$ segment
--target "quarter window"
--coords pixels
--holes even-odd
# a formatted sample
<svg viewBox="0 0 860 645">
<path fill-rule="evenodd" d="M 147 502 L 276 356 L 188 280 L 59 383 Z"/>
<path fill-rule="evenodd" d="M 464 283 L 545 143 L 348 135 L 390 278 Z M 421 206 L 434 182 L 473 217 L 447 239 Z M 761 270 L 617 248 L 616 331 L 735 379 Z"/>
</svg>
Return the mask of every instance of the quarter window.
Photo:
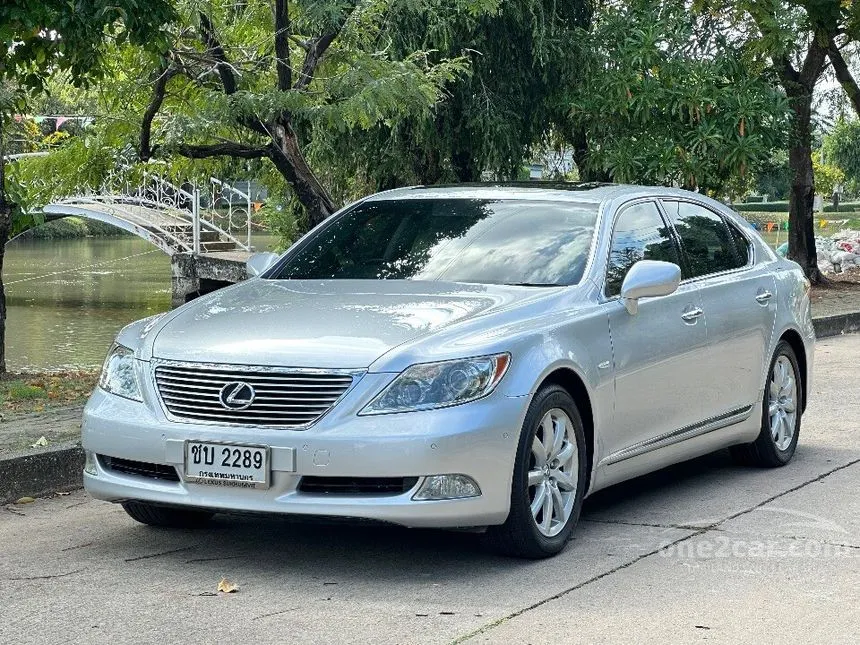
<svg viewBox="0 0 860 645">
<path fill-rule="evenodd" d="M 617 219 L 612 237 L 609 264 L 606 280 L 606 295 L 610 297 L 619 295 L 624 278 L 632 266 L 640 260 L 657 260 L 679 264 L 678 252 L 668 228 L 654 202 L 642 202 L 626 208 Z"/>
<path fill-rule="evenodd" d="M 697 277 L 734 269 L 743 266 L 747 262 L 741 260 L 736 250 L 736 243 L 722 217 L 704 207 L 692 203 L 666 201 L 665 205 L 671 220 L 682 242 L 687 261 L 687 277 Z"/>
<path fill-rule="evenodd" d="M 751 257 L 751 251 L 749 242 L 740 231 L 732 222 L 727 220 L 727 224 L 729 228 L 739 259 L 743 265 L 749 264 Z"/>
</svg>

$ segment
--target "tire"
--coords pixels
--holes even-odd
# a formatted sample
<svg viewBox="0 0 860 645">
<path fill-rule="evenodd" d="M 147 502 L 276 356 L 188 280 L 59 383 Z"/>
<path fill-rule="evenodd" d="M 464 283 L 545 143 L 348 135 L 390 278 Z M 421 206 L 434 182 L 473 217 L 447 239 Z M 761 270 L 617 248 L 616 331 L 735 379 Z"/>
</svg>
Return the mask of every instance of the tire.
<svg viewBox="0 0 860 645">
<path fill-rule="evenodd" d="M 730 448 L 731 455 L 739 464 L 762 467 L 780 467 L 789 463 L 794 455 L 799 437 L 803 404 L 803 390 L 798 362 L 793 348 L 785 341 L 781 339 L 774 352 L 766 377 L 762 407 L 761 432 L 754 442 Z M 771 397 L 776 396 L 777 419 L 781 413 L 785 420 L 781 426 L 776 422 L 772 425 L 771 408 Z M 784 370 L 790 370 L 791 387 L 784 379 L 780 380 L 780 364 Z M 785 433 L 791 431 L 790 441 Z M 793 408 L 792 412 L 785 411 L 788 407 Z"/>
<path fill-rule="evenodd" d="M 550 557 L 560 552 L 569 540 L 579 517 L 585 492 L 587 452 L 582 421 L 577 406 L 567 391 L 555 384 L 539 389 L 529 406 L 520 435 L 512 479 L 510 511 L 504 524 L 488 528 L 484 538 L 491 549 L 506 555 L 534 559 Z M 551 429 L 550 433 L 555 438 L 560 430 L 560 420 L 566 428 L 559 444 L 550 440 L 545 469 L 539 462 L 540 449 L 536 445 L 544 446 L 545 428 Z M 537 512 L 533 514 L 531 506 L 539 496 L 546 501 L 548 494 L 550 501 L 536 504 Z M 529 487 L 530 474 L 537 483 Z M 547 504 L 551 504 L 550 512 L 546 514 Z M 553 458 L 561 454 L 561 461 Z"/>
<path fill-rule="evenodd" d="M 122 507 L 129 516 L 138 522 L 152 526 L 174 528 L 201 528 L 207 524 L 215 514 L 211 512 L 160 506 L 138 501 L 129 501 L 122 503 Z"/>
</svg>

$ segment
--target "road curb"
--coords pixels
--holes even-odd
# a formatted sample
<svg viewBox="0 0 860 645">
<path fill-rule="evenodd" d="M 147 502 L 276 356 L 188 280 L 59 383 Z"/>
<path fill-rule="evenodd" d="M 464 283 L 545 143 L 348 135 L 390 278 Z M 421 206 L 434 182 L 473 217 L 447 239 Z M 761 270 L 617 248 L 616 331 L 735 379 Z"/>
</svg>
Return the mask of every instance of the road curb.
<svg viewBox="0 0 860 645">
<path fill-rule="evenodd" d="M 16 500 L 24 496 L 35 497 L 43 496 L 58 491 L 75 489 L 82 487 L 82 472 L 84 464 L 84 453 L 79 442 L 69 442 L 48 448 L 36 449 L 8 456 L 0 456 L 0 503 L 5 504 Z"/>
<path fill-rule="evenodd" d="M 852 313 L 841 314 L 813 319 L 813 325 L 815 330 L 816 338 L 825 338 L 860 331 L 860 312 L 850 312 Z"/>
</svg>

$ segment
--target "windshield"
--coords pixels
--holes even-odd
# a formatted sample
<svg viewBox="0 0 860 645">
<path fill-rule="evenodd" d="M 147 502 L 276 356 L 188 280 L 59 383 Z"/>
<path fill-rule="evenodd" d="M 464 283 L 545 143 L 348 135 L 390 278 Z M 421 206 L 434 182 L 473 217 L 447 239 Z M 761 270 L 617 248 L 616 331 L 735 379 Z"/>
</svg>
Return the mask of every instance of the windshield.
<svg viewBox="0 0 860 645">
<path fill-rule="evenodd" d="M 597 205 L 562 202 L 448 199 L 412 199 L 367 202 L 340 216 L 292 252 L 272 277 L 282 279 L 390 279 L 435 280 L 489 284 L 570 285 L 581 281 L 597 217 Z"/>
</svg>

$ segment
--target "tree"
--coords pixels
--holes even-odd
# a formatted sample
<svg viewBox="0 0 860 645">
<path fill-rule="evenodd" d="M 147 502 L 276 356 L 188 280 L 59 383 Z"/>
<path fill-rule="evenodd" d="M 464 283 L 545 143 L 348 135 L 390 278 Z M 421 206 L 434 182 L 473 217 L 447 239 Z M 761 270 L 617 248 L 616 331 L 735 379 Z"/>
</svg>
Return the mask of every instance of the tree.
<svg viewBox="0 0 860 645">
<path fill-rule="evenodd" d="M 821 163 L 818 159 L 818 155 L 813 155 L 813 170 L 816 192 L 825 199 L 829 198 L 833 193 L 835 188 L 839 185 L 843 184 L 845 180 L 845 175 L 843 170 L 834 164 Z"/>
<path fill-rule="evenodd" d="M 789 203 L 789 257 L 799 263 L 810 281 L 817 284 L 824 280 L 818 268 L 815 244 L 813 203 L 815 188 L 812 153 L 813 92 L 826 69 L 829 60 L 835 74 L 856 110 L 860 113 L 860 91 L 842 54 L 846 48 L 860 39 L 860 3 L 837 0 L 742 0 L 733 2 L 703 0 L 695 3 L 697 9 L 707 11 L 732 23 L 744 47 L 767 58 L 771 70 L 788 99 L 793 114 L 789 142 L 789 164 L 793 173 Z"/>
<path fill-rule="evenodd" d="M 437 60 L 465 54 L 469 62 L 469 72 L 446 88 L 448 95 L 430 114 L 379 125 L 358 137 L 332 132 L 325 147 L 316 147 L 315 161 L 323 167 L 336 159 L 343 168 L 346 182 L 361 176 L 371 190 L 382 190 L 405 184 L 432 184 L 442 182 L 478 181 L 485 172 L 498 179 L 515 179 L 535 149 L 544 149 L 567 124 L 565 98 L 570 86 L 579 81 L 583 53 L 578 34 L 590 24 L 592 10 L 590 1 L 516 0 L 500 3 L 497 10 L 474 14 L 456 11 L 457 0 L 430 0 L 434 10 L 429 13 L 409 3 L 400 3 L 388 16 L 393 46 L 400 56 L 417 49 L 431 52 Z"/>
<path fill-rule="evenodd" d="M 115 0 L 108 5 L 97 0 L 78 0 L 72 5 L 62 0 L 5 0 L 0 6 L 0 276 L 2 272 L 5 247 L 13 227 L 13 218 L 23 215 L 15 202 L 7 197 L 5 134 L 10 119 L 16 110 L 21 110 L 29 93 L 42 91 L 49 75 L 65 72 L 73 83 L 85 83 L 99 76 L 104 42 L 109 38 L 149 46 L 163 42 L 161 27 L 175 16 L 167 0 L 152 0 L 139 4 L 137 0 Z M 6 302 L 3 284 L 0 278 L 0 372 L 6 372 L 5 347 Z"/>
<path fill-rule="evenodd" d="M 308 161 L 308 152 L 324 138 L 320 133 L 336 131 L 347 137 L 385 123 L 392 125 L 408 117 L 427 116 L 444 97 L 446 85 L 466 72 L 468 62 L 460 56 L 440 57 L 420 49 L 399 52 L 391 44 L 391 23 L 387 15 L 399 5 L 398 0 L 251 1 L 212 7 L 190 2 L 180 5 L 183 15 L 172 44 L 151 72 L 151 95 L 141 117 L 139 151 L 141 159 L 174 153 L 193 159 L 224 157 L 245 160 L 264 160 L 275 167 L 305 211 L 308 227 L 318 224 L 337 208 L 337 202 Z M 475 15 L 498 6 L 497 0 L 460 0 L 451 4 L 454 10 Z M 426 20 L 432 13 L 433 2 L 409 3 L 419 8 Z"/>
<path fill-rule="evenodd" d="M 782 144 L 787 107 L 783 96 L 762 76 L 762 62 L 729 44 L 728 26 L 705 15 L 691 13 L 685 0 L 637 0 L 626 3 L 607 1 L 595 17 L 593 28 L 581 37 L 591 52 L 584 80 L 570 89 L 572 130 L 584 133 L 576 162 L 587 176 L 636 183 L 677 184 L 686 188 L 722 195 L 740 181 L 747 182 L 757 168 Z"/>
<path fill-rule="evenodd" d="M 837 166 L 844 172 L 847 184 L 848 192 L 855 194 L 860 193 L 860 120 L 847 121 L 843 120 L 837 122 L 833 130 L 824 138 L 823 147 L 823 153 L 826 162 Z"/>
</svg>

